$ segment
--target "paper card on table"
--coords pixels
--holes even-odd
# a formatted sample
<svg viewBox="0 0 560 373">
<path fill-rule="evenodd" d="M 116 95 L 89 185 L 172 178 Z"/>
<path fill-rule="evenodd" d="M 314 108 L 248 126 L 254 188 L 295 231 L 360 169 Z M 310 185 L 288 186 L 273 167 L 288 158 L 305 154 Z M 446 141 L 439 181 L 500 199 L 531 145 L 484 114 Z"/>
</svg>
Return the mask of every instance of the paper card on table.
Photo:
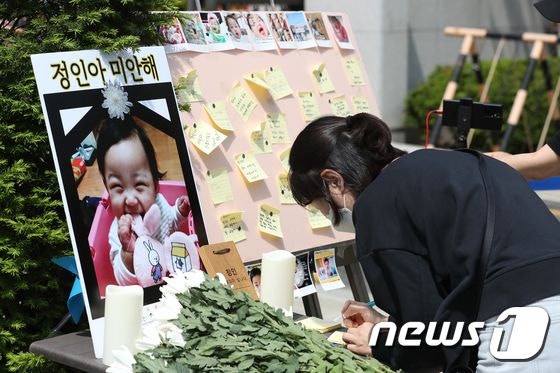
<svg viewBox="0 0 560 373">
<path fill-rule="evenodd" d="M 296 268 L 294 278 L 295 289 L 294 290 L 294 297 L 300 298 L 301 297 L 312 294 L 317 292 L 316 288 L 313 282 L 313 276 L 311 272 L 311 268 L 312 260 L 310 263 L 310 254 L 311 253 L 307 252 L 296 256 Z"/>
<path fill-rule="evenodd" d="M 295 322 L 301 325 L 306 329 L 319 331 L 320 333 L 324 333 L 340 328 L 341 326 L 340 322 L 336 322 L 324 320 L 316 317 L 308 317 L 300 321 Z"/>
<path fill-rule="evenodd" d="M 179 78 L 176 84 L 175 89 L 180 103 L 186 103 L 202 101 L 203 97 L 197 77 L 197 73 L 196 70 L 191 70 L 187 75 Z"/>
<path fill-rule="evenodd" d="M 249 83 L 257 86 L 264 89 L 269 90 L 269 86 L 265 80 L 265 76 L 264 76 L 263 72 L 253 72 L 243 75 L 244 79 Z"/>
<path fill-rule="evenodd" d="M 222 167 L 211 170 L 207 170 L 205 178 L 207 183 L 209 187 L 212 200 L 215 205 L 225 202 L 233 200 L 233 195 L 228 175 L 228 170 Z"/>
<path fill-rule="evenodd" d="M 321 94 L 334 91 L 335 89 L 324 63 L 313 70 L 312 73 L 314 80 L 318 87 Z"/>
<path fill-rule="evenodd" d="M 344 117 L 351 115 L 347 102 L 344 96 L 339 96 L 328 100 L 331 107 L 331 109 L 334 115 Z"/>
<path fill-rule="evenodd" d="M 344 284 L 338 272 L 335 256 L 335 248 L 320 250 L 314 252 L 314 259 L 317 275 L 322 288 L 326 291 L 332 290 L 344 287 Z"/>
<path fill-rule="evenodd" d="M 288 178 L 288 175 L 284 173 L 285 174 L 280 174 L 278 177 L 278 185 L 280 194 L 279 195 L 279 199 L 281 204 L 297 204 L 293 197 Z"/>
<path fill-rule="evenodd" d="M 200 121 L 188 127 L 187 132 L 189 138 L 192 143 L 199 149 L 206 154 L 209 154 L 216 148 L 225 140 L 227 136 L 216 130 L 212 126 L 208 124 L 203 121 Z"/>
<path fill-rule="evenodd" d="M 263 130 L 262 126 L 251 133 L 251 147 L 255 154 L 270 153 L 272 152 L 272 145 L 270 135 L 270 131 L 265 128 Z"/>
<path fill-rule="evenodd" d="M 346 344 L 342 337 L 344 333 L 341 331 L 334 331 L 327 339 L 329 342 L 343 346 L 347 345 Z"/>
<path fill-rule="evenodd" d="M 359 62 L 355 56 L 344 58 L 344 64 L 347 76 L 349 81 L 352 86 L 361 86 L 366 84 L 363 78 Z"/>
<path fill-rule="evenodd" d="M 226 277 L 227 284 L 232 287 L 233 292 L 244 291 L 250 294 L 254 300 L 258 300 L 258 297 L 246 271 L 238 251 L 233 240 L 201 246 L 199 250 L 200 257 L 209 276 L 213 278 L 220 272 Z"/>
<path fill-rule="evenodd" d="M 236 82 L 231 90 L 228 98 L 230 103 L 246 122 L 257 105 L 248 91 L 238 82 Z"/>
<path fill-rule="evenodd" d="M 251 183 L 257 181 L 265 179 L 268 177 L 267 175 L 258 162 L 255 157 L 254 152 L 250 151 L 248 152 L 242 153 L 235 155 L 235 160 L 238 167 L 241 172 L 244 176 L 247 181 Z"/>
<path fill-rule="evenodd" d="M 210 103 L 203 106 L 212 120 L 216 125 L 223 130 L 232 131 L 234 130 L 227 112 L 225 101 L 218 101 Z"/>
<path fill-rule="evenodd" d="M 364 112 L 366 113 L 370 113 L 370 108 L 369 103 L 366 97 L 362 96 L 353 96 L 351 99 L 354 107 L 355 109 L 355 113 L 360 113 Z"/>
<path fill-rule="evenodd" d="M 302 112 L 303 112 L 304 119 L 306 122 L 310 122 L 320 116 L 320 111 L 316 99 L 311 91 L 302 91 L 298 92 L 298 96 Z"/>
<path fill-rule="evenodd" d="M 271 67 L 266 69 L 264 73 L 266 83 L 268 86 L 269 91 L 274 100 L 278 100 L 279 99 L 291 95 L 293 92 L 281 68 L 277 67 Z"/>
<path fill-rule="evenodd" d="M 242 226 L 242 212 L 232 212 L 220 216 L 220 221 L 224 238 L 227 241 L 239 242 L 247 239 L 245 231 Z"/>
<path fill-rule="evenodd" d="M 283 150 L 279 155 L 280 160 L 283 167 L 286 172 L 289 172 L 290 169 L 289 164 L 289 156 L 291 148 L 286 148 L 288 149 Z"/>
<path fill-rule="evenodd" d="M 283 239 L 283 235 L 280 220 L 280 211 L 272 206 L 265 204 L 261 204 L 259 211 L 259 218 L 258 223 L 260 231 Z"/>
<path fill-rule="evenodd" d="M 270 127 L 271 135 L 271 140 L 273 144 L 291 143 L 291 141 L 288 132 L 287 122 L 284 114 L 279 112 L 272 113 L 268 113 L 266 117 L 266 121 Z"/>
<path fill-rule="evenodd" d="M 309 204 L 306 208 L 308 215 L 308 220 L 310 225 L 312 229 L 317 229 L 329 227 L 332 225 L 330 220 L 318 209 Z"/>
</svg>

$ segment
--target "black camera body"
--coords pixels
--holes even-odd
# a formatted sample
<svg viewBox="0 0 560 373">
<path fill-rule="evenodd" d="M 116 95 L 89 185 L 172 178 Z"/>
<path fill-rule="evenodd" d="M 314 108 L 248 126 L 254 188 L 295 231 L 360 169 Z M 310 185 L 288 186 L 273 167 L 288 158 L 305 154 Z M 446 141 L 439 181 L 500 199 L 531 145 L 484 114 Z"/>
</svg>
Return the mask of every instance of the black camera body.
<svg viewBox="0 0 560 373">
<path fill-rule="evenodd" d="M 494 104 L 487 104 L 475 102 L 471 99 L 463 99 L 459 100 L 443 100 L 443 106 L 442 125 L 457 128 L 457 143 L 458 147 L 464 148 L 468 147 L 466 141 L 468 133 L 471 128 L 483 129 L 496 131 L 500 130 L 503 120 L 503 110 L 502 105 Z"/>
</svg>

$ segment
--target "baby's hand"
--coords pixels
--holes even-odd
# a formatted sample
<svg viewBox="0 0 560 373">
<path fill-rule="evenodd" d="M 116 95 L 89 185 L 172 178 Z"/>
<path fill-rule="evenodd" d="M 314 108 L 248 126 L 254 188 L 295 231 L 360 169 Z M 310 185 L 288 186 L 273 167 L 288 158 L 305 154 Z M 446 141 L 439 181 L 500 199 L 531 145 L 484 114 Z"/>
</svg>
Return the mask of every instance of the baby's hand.
<svg viewBox="0 0 560 373">
<path fill-rule="evenodd" d="M 134 252 L 134 245 L 132 231 L 133 217 L 129 214 L 125 214 L 120 217 L 118 221 L 118 237 L 121 243 L 123 250 L 127 252 Z"/>
<path fill-rule="evenodd" d="M 178 197 L 177 203 L 178 209 L 181 215 L 187 217 L 191 209 L 188 197 L 185 195 Z"/>
</svg>

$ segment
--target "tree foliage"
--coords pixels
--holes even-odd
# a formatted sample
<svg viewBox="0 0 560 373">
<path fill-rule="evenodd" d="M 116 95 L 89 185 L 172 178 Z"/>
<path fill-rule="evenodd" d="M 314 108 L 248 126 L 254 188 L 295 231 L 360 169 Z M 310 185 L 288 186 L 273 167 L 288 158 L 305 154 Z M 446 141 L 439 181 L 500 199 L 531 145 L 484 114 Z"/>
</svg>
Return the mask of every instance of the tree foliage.
<svg viewBox="0 0 560 373">
<path fill-rule="evenodd" d="M 74 50 L 99 49 L 109 52 L 142 46 L 161 44 L 161 37 L 157 31 L 157 25 L 169 22 L 174 13 L 154 13 L 150 11 L 168 11 L 177 9 L 179 4 L 174 0 L 37 0 L 2 0 L 0 4 L 0 371 L 51 371 L 55 368 L 44 359 L 28 352 L 30 342 L 46 337 L 66 312 L 66 299 L 72 285 L 73 275 L 51 263 L 52 258 L 73 254 L 54 165 L 31 64 L 30 55 Z"/>
</svg>

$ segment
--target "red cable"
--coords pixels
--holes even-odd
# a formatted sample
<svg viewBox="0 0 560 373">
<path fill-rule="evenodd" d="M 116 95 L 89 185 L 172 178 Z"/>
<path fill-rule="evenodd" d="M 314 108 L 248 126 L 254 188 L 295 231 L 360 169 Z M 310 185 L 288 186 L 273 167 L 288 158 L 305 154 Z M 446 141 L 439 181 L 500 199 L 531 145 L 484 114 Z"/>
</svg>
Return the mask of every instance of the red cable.
<svg viewBox="0 0 560 373">
<path fill-rule="evenodd" d="M 439 110 L 433 110 L 429 111 L 426 117 L 425 122 L 425 148 L 428 148 L 429 140 L 429 122 L 430 116 L 434 113 L 441 115 L 443 112 L 444 111 L 437 109 Z"/>
</svg>

